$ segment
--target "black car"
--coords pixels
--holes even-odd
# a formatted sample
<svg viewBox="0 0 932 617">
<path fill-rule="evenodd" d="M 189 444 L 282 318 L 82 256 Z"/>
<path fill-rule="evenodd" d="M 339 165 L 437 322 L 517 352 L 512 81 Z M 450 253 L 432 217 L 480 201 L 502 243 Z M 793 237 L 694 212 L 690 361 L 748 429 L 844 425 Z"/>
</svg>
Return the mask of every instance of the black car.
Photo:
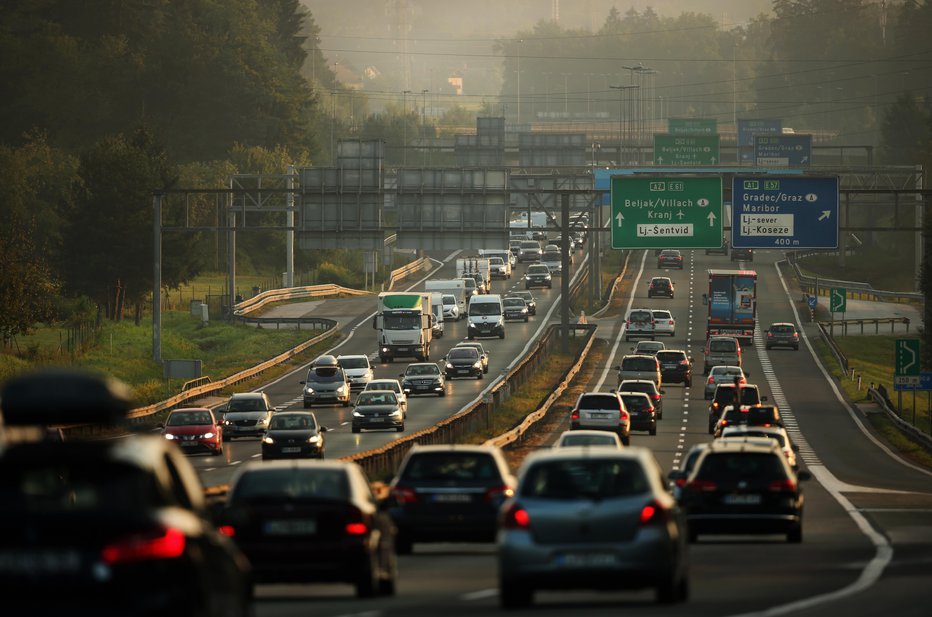
<svg viewBox="0 0 932 617">
<path fill-rule="evenodd" d="M 478 379 L 482 379 L 484 374 L 482 360 L 477 350 L 471 347 L 453 347 L 446 356 L 445 361 L 445 374 L 447 379 L 451 379 L 459 377 L 465 377 Z"/>
<path fill-rule="evenodd" d="M 671 279 L 667 277 L 653 277 L 649 283 L 648 288 L 648 298 L 651 298 L 659 296 L 674 298 L 675 292 L 674 285 Z"/>
<path fill-rule="evenodd" d="M 782 346 L 792 347 L 795 351 L 799 349 L 799 336 L 795 324 L 786 322 L 774 323 L 770 325 L 766 333 L 765 348 L 769 350 L 775 347 Z"/>
<path fill-rule="evenodd" d="M 506 297 L 511 296 L 522 298 L 524 300 L 528 310 L 528 315 L 536 315 L 537 304 L 535 299 L 530 291 L 514 291 L 509 293 Z"/>
<path fill-rule="evenodd" d="M 759 405 L 763 402 L 768 400 L 766 396 L 761 396 L 758 387 L 752 384 L 747 384 L 739 387 L 733 384 L 717 384 L 717 386 L 709 406 L 708 434 L 713 434 L 717 423 L 725 406 L 736 404 L 736 388 L 740 388 L 740 405 Z"/>
<path fill-rule="evenodd" d="M 406 410 L 394 392 L 386 390 L 362 391 L 357 397 L 353 411 L 351 431 L 358 434 L 362 429 L 393 429 L 399 432 L 403 432 L 405 428 Z"/>
<path fill-rule="evenodd" d="M 658 420 L 663 419 L 663 402 L 662 397 L 664 390 L 658 387 L 654 381 L 641 379 L 627 379 L 621 381 L 618 386 L 618 391 L 643 392 L 649 396 L 655 408 Z"/>
<path fill-rule="evenodd" d="M 268 460 L 282 458 L 324 458 L 325 452 L 324 434 L 328 429 L 324 426 L 319 425 L 314 413 L 303 411 L 290 411 L 273 414 L 268 430 L 262 440 L 262 460 Z"/>
<path fill-rule="evenodd" d="M 701 453 L 694 469 L 682 488 L 680 500 L 686 513 L 690 541 L 696 541 L 700 534 L 785 534 L 788 543 L 802 542 L 802 519 L 804 500 L 799 481 L 810 479 L 809 472 L 794 473 L 778 443 L 761 445 L 726 441 L 714 442 Z"/>
<path fill-rule="evenodd" d="M 495 446 L 463 445 L 413 445 L 401 464 L 397 475 L 390 484 L 391 515 L 398 529 L 397 550 L 400 554 L 410 553 L 415 542 L 493 542 L 496 536 L 498 510 L 505 499 L 513 494 L 515 482 L 501 450 Z"/>
<path fill-rule="evenodd" d="M 527 268 L 525 276 L 525 289 L 529 289 L 533 287 L 541 287 L 552 288 L 552 276 L 549 268 L 543 264 L 533 264 Z"/>
<path fill-rule="evenodd" d="M 377 502 L 365 473 L 358 464 L 345 461 L 278 461 L 261 463 L 249 463 L 239 468 L 231 483 L 228 499 L 217 519 L 250 560 L 255 583 L 345 582 L 355 586 L 356 596 L 394 595 L 396 577 L 395 528 L 387 513 Z"/>
<path fill-rule="evenodd" d="M 656 356 L 660 364 L 662 380 L 663 383 L 683 383 L 686 388 L 691 387 L 692 383 L 692 358 L 687 355 L 685 351 L 665 349 L 657 352 Z"/>
<path fill-rule="evenodd" d="M 734 248 L 734 246 L 731 250 L 731 261 L 737 261 L 741 260 L 746 261 L 753 261 L 753 249 L 747 248 Z"/>
<path fill-rule="evenodd" d="M 445 376 L 436 363 L 425 362 L 423 363 L 412 363 L 407 366 L 404 373 L 400 374 L 402 389 L 407 396 L 423 394 L 437 395 L 441 397 L 445 396 Z"/>
<path fill-rule="evenodd" d="M 683 258 L 681 252 L 675 249 L 665 249 L 661 251 L 657 257 L 657 268 L 676 268 L 683 269 Z"/>
<path fill-rule="evenodd" d="M 642 392 L 634 392 L 618 391 L 630 416 L 630 430 L 646 431 L 651 435 L 656 435 L 657 429 L 657 418 L 656 411 L 648 395 Z"/>
<path fill-rule="evenodd" d="M 0 522 L 7 531 L 0 540 L 0 589 L 6 598 L 20 598 L 24 614 L 53 615 L 243 616 L 252 614 L 249 562 L 233 543 L 218 531 L 206 507 L 204 491 L 193 467 L 177 445 L 157 435 L 132 434 L 119 439 L 34 439 L 19 433 L 49 425 L 89 424 L 126 430 L 125 416 L 133 407 L 127 386 L 82 373 L 54 368 L 7 381 L 1 392 L 3 424 L 7 425 L 7 439 L 0 452 Z"/>
<path fill-rule="evenodd" d="M 773 405 L 766 406 L 760 405 L 744 405 L 734 406 L 733 404 L 724 406 L 721 416 L 713 429 L 713 436 L 717 438 L 721 437 L 725 427 L 740 425 L 755 427 L 769 427 L 773 426 L 784 427 L 782 417 L 777 406 Z"/>
<path fill-rule="evenodd" d="M 522 298 L 516 297 L 505 297 L 502 302 L 505 320 L 520 320 L 525 322 L 529 322 L 529 312 L 526 303 Z"/>
</svg>

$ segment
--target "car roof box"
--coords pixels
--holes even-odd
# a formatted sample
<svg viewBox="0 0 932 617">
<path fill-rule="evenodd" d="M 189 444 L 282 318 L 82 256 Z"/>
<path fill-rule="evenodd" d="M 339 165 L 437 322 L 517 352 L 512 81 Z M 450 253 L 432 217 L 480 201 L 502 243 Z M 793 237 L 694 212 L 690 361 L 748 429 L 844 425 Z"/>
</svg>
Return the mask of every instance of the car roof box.
<svg viewBox="0 0 932 617">
<path fill-rule="evenodd" d="M 12 426 L 64 425 L 82 423 L 101 424 L 122 422 L 134 406 L 130 388 L 120 381 L 81 370 L 51 367 L 8 380 L 0 390 L 0 408 L 5 425 Z"/>
</svg>

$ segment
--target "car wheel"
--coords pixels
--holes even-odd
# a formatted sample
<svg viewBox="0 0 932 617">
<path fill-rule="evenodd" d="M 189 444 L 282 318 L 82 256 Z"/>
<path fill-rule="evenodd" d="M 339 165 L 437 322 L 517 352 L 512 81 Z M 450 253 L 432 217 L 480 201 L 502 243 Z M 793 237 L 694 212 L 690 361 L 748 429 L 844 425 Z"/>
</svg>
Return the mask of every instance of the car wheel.
<svg viewBox="0 0 932 617">
<path fill-rule="evenodd" d="M 787 543 L 801 543 L 803 538 L 802 528 L 802 524 L 800 523 L 787 533 Z"/>
<path fill-rule="evenodd" d="M 630 435 L 625 435 L 620 437 L 623 445 L 625 446 L 629 446 L 630 444 Z"/>
<path fill-rule="evenodd" d="M 444 397 L 445 395 L 445 389 L 446 388 L 442 389 L 441 390 L 438 394 L 439 397 Z"/>
<path fill-rule="evenodd" d="M 488 370 L 488 366 L 487 366 L 483 368 L 483 373 L 487 374 L 489 369 Z"/>
<path fill-rule="evenodd" d="M 402 425 L 396 428 L 396 432 L 404 432 L 405 428 L 404 422 Z"/>
<path fill-rule="evenodd" d="M 684 380 L 684 387 L 689 388 L 690 388 L 692 384 L 691 379 L 686 379 L 688 380 Z"/>
<path fill-rule="evenodd" d="M 375 596 L 377 592 L 378 586 L 377 574 L 376 569 L 373 563 L 373 558 L 370 556 L 366 561 L 366 563 L 355 584 L 357 597 L 362 598 L 370 598 Z"/>
<path fill-rule="evenodd" d="M 794 346 L 794 350 L 797 351 L 799 350 L 798 344 L 797 346 Z"/>
<path fill-rule="evenodd" d="M 474 338 L 474 336 L 472 335 L 468 335 L 468 340 L 473 340 Z"/>
<path fill-rule="evenodd" d="M 499 598 L 501 608 L 508 610 L 523 608 L 529 606 L 533 601 L 533 590 L 528 585 L 505 579 L 502 579 L 499 584 Z"/>
<path fill-rule="evenodd" d="M 529 319 L 526 315 L 523 320 L 526 324 L 529 320 Z"/>
<path fill-rule="evenodd" d="M 343 401 L 342 404 L 343 407 L 348 407 L 349 405 L 350 400 L 345 400 L 347 401 Z"/>
<path fill-rule="evenodd" d="M 648 432 L 649 432 L 649 435 L 654 436 L 656 436 L 657 432 L 656 424 L 655 424 L 651 426 Z"/>
<path fill-rule="evenodd" d="M 504 339 L 505 337 L 505 333 L 506 332 L 502 331 L 499 336 L 500 339 Z"/>
<path fill-rule="evenodd" d="M 692 528 L 689 528 L 687 536 L 688 542 L 691 544 L 698 542 L 698 532 Z"/>
<path fill-rule="evenodd" d="M 711 418 L 709 424 L 708 429 L 708 433 L 711 434 L 709 435 L 714 434 L 715 424 L 715 423 L 711 421 Z"/>
<path fill-rule="evenodd" d="M 352 433 L 360 433 L 360 428 L 356 426 L 353 426 L 351 429 Z"/>
<path fill-rule="evenodd" d="M 214 456 L 219 456 L 223 454 L 223 450 L 222 446 L 213 451 L 212 454 Z"/>
<path fill-rule="evenodd" d="M 478 379 L 480 380 L 484 378 L 483 374 L 481 371 L 477 373 L 476 379 Z"/>
<path fill-rule="evenodd" d="M 679 578 L 676 577 L 675 573 L 671 573 L 668 578 L 664 580 L 657 586 L 656 595 L 657 602 L 663 604 L 672 604 L 688 600 L 689 590 L 688 580 L 685 574 Z"/>
<path fill-rule="evenodd" d="M 231 437 L 225 434 L 223 434 L 222 437 L 222 442 L 226 442 L 230 441 Z"/>
</svg>

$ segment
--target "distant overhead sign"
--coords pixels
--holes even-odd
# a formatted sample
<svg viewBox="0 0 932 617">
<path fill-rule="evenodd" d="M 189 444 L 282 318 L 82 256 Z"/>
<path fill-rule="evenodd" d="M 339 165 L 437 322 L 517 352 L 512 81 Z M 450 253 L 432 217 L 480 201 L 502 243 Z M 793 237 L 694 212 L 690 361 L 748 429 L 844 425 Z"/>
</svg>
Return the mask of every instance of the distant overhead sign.
<svg viewBox="0 0 932 617">
<path fill-rule="evenodd" d="M 754 148 L 755 162 L 758 166 L 771 167 L 807 167 L 811 166 L 812 142 L 812 136 L 808 134 L 782 134 L 778 135 L 754 135 Z"/>
<path fill-rule="evenodd" d="M 668 133 L 676 135 L 713 135 L 717 134 L 717 122 L 715 119 L 693 118 L 668 118 Z"/>
<path fill-rule="evenodd" d="M 709 248 L 722 246 L 722 186 L 720 176 L 614 176 L 611 181 L 612 221 L 612 248 Z"/>
<path fill-rule="evenodd" d="M 744 162 L 749 162 L 753 160 L 754 156 L 754 135 L 761 135 L 782 134 L 782 127 L 783 123 L 782 119 L 737 119 L 737 140 L 739 161 Z"/>
<path fill-rule="evenodd" d="M 838 218 L 839 190 L 837 177 L 818 178 L 797 176 L 789 177 L 745 176 L 735 175 L 732 181 L 732 243 L 735 248 L 838 248 Z"/>
<path fill-rule="evenodd" d="M 718 135 L 684 135 L 654 134 L 654 165 L 675 166 L 715 165 L 720 162 L 720 147 Z"/>
</svg>

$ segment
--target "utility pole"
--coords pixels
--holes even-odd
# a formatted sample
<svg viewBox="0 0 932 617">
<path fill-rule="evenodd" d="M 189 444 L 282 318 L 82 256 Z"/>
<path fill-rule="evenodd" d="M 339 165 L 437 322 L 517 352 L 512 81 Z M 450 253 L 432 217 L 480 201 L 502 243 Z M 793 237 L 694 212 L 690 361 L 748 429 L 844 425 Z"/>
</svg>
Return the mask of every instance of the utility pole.
<svg viewBox="0 0 932 617">
<path fill-rule="evenodd" d="M 618 134 L 619 132 L 618 161 L 617 160 L 618 165 L 624 165 L 623 148 L 623 138 L 626 132 L 622 130 L 623 121 L 627 122 L 627 118 L 624 109 L 625 91 L 631 89 L 637 89 L 640 87 L 635 84 L 630 84 L 628 85 L 610 85 L 610 89 L 615 89 L 619 91 L 619 117 L 618 121 L 619 127 Z"/>
<path fill-rule="evenodd" d="M 407 117 L 406 98 L 407 94 L 411 93 L 411 90 L 403 90 L 403 111 L 402 115 L 403 129 L 403 142 L 402 146 L 403 154 L 403 166 L 406 166 L 407 142 Z"/>
<path fill-rule="evenodd" d="M 423 151 L 422 159 L 422 163 L 426 168 L 427 162 L 427 155 L 428 149 L 424 146 L 427 139 L 426 134 L 426 97 L 429 90 L 424 88 L 421 92 L 422 96 L 421 123 L 421 143 Z"/>
</svg>

